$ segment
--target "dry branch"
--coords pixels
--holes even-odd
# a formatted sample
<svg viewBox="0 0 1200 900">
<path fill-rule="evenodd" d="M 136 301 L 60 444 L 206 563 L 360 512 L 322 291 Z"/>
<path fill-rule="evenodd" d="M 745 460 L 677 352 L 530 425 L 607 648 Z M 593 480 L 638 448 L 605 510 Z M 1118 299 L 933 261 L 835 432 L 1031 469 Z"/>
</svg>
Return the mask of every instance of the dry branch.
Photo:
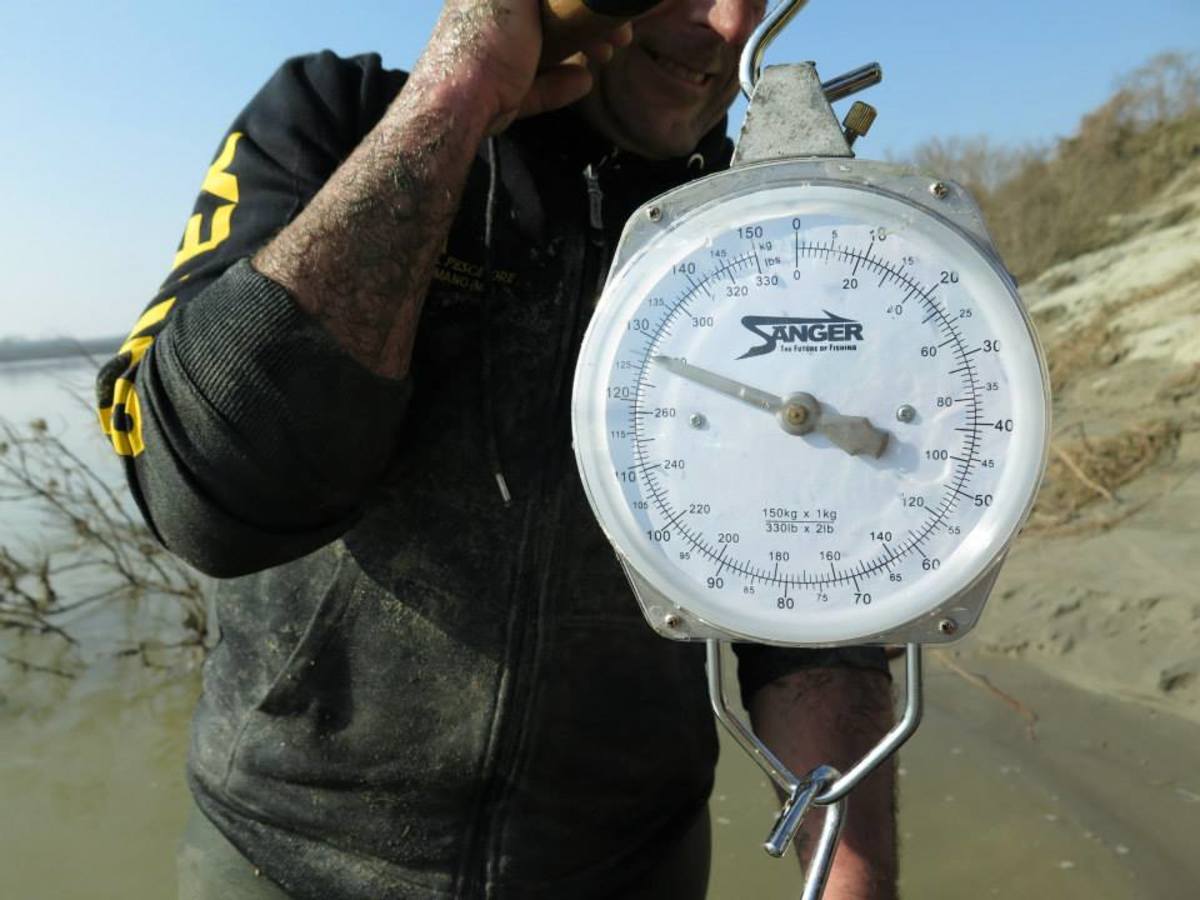
<svg viewBox="0 0 1200 900">
<path fill-rule="evenodd" d="M 1056 445 L 1053 449 L 1055 454 L 1081 482 L 1108 500 L 1115 501 L 1115 497 L 1110 491 L 1087 476 L 1066 450 Z"/>
<path fill-rule="evenodd" d="M 937 651 L 932 654 L 937 661 L 974 686 L 983 690 L 1001 701 L 1015 711 L 1025 722 L 1027 737 L 1032 741 L 1037 741 L 1036 728 L 1038 720 L 1037 714 L 1017 698 L 995 686 L 985 676 L 970 672 L 962 667 L 944 652 Z"/>
<path fill-rule="evenodd" d="M 47 523 L 54 542 L 37 550 L 18 550 L 0 545 L 0 629 L 36 637 L 51 636 L 66 643 L 74 652 L 74 670 L 85 664 L 80 641 L 71 632 L 71 624 L 80 612 L 131 603 L 137 606 L 165 600 L 175 604 L 184 640 L 164 643 L 151 634 L 135 642 L 138 647 L 202 647 L 207 627 L 207 610 L 200 576 L 161 549 L 146 527 L 132 513 L 117 491 L 96 471 L 52 433 L 43 420 L 35 420 L 24 430 L 0 419 L 0 503 L 21 503 L 29 511 L 37 511 Z M 27 671 L 69 676 L 71 668 L 48 667 L 9 655 L 0 658 Z M 148 660 L 144 648 L 137 653 Z"/>
</svg>

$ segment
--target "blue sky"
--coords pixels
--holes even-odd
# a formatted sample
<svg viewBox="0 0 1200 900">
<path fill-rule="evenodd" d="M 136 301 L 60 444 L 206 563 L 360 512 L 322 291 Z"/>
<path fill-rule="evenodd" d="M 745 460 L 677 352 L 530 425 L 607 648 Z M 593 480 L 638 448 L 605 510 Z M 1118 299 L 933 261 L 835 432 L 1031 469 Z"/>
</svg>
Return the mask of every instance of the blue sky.
<svg viewBox="0 0 1200 900">
<path fill-rule="evenodd" d="M 284 57 L 325 47 L 347 54 L 375 49 L 391 67 L 408 67 L 416 59 L 441 6 L 432 0 L 362 0 L 352 3 L 211 0 L 188 5 L 151 0 L 49 2 L 6 5 L 0 37 L 0 160 L 7 209 L 0 219 L 0 336 L 105 335 L 125 332 L 165 274 L 200 182 L 228 122 Z M 884 65 L 885 83 L 863 96 L 881 110 L 873 132 L 859 147 L 860 156 L 900 155 L 928 137 L 983 134 L 1005 143 L 1044 142 L 1072 132 L 1081 114 L 1106 99 L 1116 78 L 1162 50 L 1200 48 L 1200 0 L 1039 0 L 980 3 L 964 0 L 813 0 L 773 47 L 767 63 L 814 59 L 825 78 L 875 59 Z"/>
</svg>

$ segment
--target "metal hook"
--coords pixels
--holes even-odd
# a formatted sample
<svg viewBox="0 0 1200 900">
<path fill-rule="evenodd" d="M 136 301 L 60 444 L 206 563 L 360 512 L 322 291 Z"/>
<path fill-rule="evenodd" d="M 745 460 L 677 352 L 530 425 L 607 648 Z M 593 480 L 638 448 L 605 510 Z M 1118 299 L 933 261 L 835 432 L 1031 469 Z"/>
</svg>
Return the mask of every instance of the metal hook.
<svg viewBox="0 0 1200 900">
<path fill-rule="evenodd" d="M 743 95 L 749 100 L 752 94 L 760 72 L 762 59 L 767 48 L 797 13 L 807 4 L 808 0 L 782 0 L 766 14 L 763 20 L 750 37 L 742 52 L 739 67 L 739 78 Z"/>
<path fill-rule="evenodd" d="M 844 798 L 825 808 L 825 816 L 821 833 L 808 867 L 801 900 L 821 900 L 828 880 L 846 816 L 846 801 Z"/>
<path fill-rule="evenodd" d="M 748 40 L 741 54 L 739 66 L 739 79 L 743 95 L 750 100 L 760 75 L 762 60 L 768 47 L 791 20 L 807 4 L 808 0 L 781 0 L 764 18 Z M 882 79 L 882 70 L 878 62 L 872 62 L 821 84 L 827 102 L 832 103 L 879 83 Z"/>
<path fill-rule="evenodd" d="M 831 766 L 822 765 L 810 772 L 796 788 L 779 813 L 775 825 L 764 844 L 764 848 L 768 854 L 776 858 L 782 857 L 794 839 L 799 829 L 818 796 L 823 793 L 840 778 L 840 772 Z"/>
<path fill-rule="evenodd" d="M 789 797 L 765 845 L 771 855 L 781 855 L 800 826 L 805 813 L 814 806 L 825 807 L 825 818 L 821 835 L 808 869 L 802 900 L 820 900 L 828 876 L 844 821 L 846 798 L 850 791 L 901 746 L 917 729 L 923 713 L 921 645 L 913 643 L 905 645 L 905 709 L 901 720 L 857 763 L 843 775 L 831 767 L 821 765 L 803 778 L 799 777 L 763 743 L 730 707 L 724 691 L 723 666 L 720 641 L 709 639 L 707 644 L 707 673 L 711 704 L 717 719 L 758 764 Z"/>
</svg>

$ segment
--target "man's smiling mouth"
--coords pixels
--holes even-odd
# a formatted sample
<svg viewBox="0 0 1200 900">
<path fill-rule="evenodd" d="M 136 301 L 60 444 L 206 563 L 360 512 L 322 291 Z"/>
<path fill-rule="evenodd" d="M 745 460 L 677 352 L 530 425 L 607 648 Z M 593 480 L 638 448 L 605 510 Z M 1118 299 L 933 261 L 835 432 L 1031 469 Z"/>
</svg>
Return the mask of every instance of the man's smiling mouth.
<svg viewBox="0 0 1200 900">
<path fill-rule="evenodd" d="M 652 61 L 669 74 L 693 85 L 702 87 L 708 84 L 714 76 L 709 73 L 692 69 L 680 62 L 655 52 L 649 48 L 643 46 L 642 50 Z"/>
</svg>

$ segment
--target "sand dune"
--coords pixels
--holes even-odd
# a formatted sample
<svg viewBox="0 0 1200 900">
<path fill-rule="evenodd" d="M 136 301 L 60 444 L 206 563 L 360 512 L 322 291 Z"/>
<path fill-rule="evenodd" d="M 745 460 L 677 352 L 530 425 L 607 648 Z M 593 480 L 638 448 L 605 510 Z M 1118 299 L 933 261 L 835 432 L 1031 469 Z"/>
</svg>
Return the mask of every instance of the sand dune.
<svg viewBox="0 0 1200 900">
<path fill-rule="evenodd" d="M 979 627 L 957 651 L 965 657 L 1016 656 L 1080 687 L 1145 703 L 1200 722 L 1200 425 L 1200 163 L 1185 171 L 1154 204 L 1113 224 L 1129 234 L 1123 242 L 1051 268 L 1022 290 L 1047 350 L 1055 389 L 1054 444 L 1047 480 L 1031 521 L 1014 548 Z"/>
</svg>

